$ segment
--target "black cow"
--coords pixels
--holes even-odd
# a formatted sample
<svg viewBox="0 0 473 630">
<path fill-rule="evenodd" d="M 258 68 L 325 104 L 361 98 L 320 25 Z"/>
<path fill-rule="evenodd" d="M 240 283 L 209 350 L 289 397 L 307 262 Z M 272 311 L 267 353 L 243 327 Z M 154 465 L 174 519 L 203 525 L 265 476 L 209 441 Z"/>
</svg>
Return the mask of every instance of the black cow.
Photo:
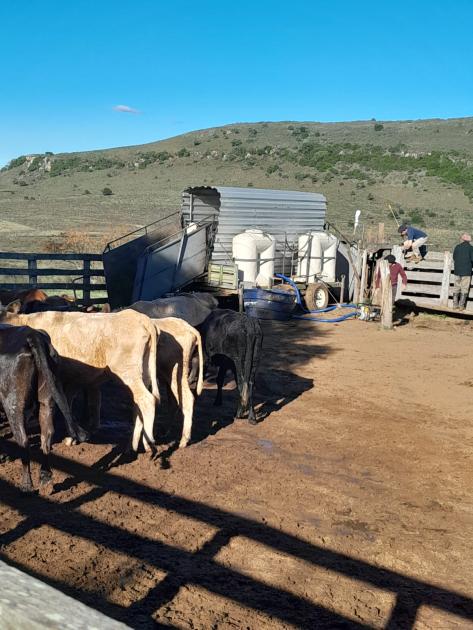
<svg viewBox="0 0 473 630">
<path fill-rule="evenodd" d="M 214 309 L 201 326 L 197 326 L 202 338 L 202 343 L 207 364 L 211 362 L 219 367 L 217 379 L 217 393 L 215 404 L 219 406 L 222 402 L 222 390 L 226 372 L 231 369 L 235 377 L 240 396 L 236 418 L 241 418 L 248 415 L 248 419 L 251 424 L 257 424 L 253 403 L 253 388 L 255 380 L 255 375 L 258 367 L 263 336 L 259 321 L 237 312 L 225 309 Z"/>
<path fill-rule="evenodd" d="M 42 452 L 40 476 L 40 485 L 46 485 L 52 478 L 49 462 L 49 456 L 54 429 L 53 422 L 54 403 L 57 404 L 65 419 L 68 432 L 75 439 L 82 441 L 87 437 L 84 431 L 74 422 L 60 382 L 56 376 L 58 357 L 46 333 L 24 326 L 16 326 L 0 325 L 0 402 L 3 407 L 15 440 L 21 448 L 21 458 L 23 470 L 22 483 L 22 490 L 29 492 L 33 489 L 30 467 L 29 444 L 27 433 L 27 423 L 39 412 L 39 421 L 41 433 L 41 448 Z"/>
<path fill-rule="evenodd" d="M 183 319 L 191 325 L 195 327 L 203 323 L 210 314 L 218 305 L 216 298 L 209 293 L 198 292 L 192 293 L 187 293 L 183 292 L 173 297 L 167 298 L 162 298 L 151 301 L 139 301 L 127 307 L 156 319 L 168 317 L 175 317 Z"/>
</svg>

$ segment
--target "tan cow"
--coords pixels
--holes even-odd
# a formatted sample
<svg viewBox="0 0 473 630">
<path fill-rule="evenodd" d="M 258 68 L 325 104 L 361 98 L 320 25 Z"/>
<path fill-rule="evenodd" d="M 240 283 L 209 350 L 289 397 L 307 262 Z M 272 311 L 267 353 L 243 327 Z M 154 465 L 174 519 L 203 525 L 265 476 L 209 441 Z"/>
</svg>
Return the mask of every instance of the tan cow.
<svg viewBox="0 0 473 630">
<path fill-rule="evenodd" d="M 183 431 L 179 446 L 181 448 L 187 445 L 191 436 L 194 402 L 194 396 L 189 386 L 188 376 L 192 358 L 195 350 L 197 349 L 199 360 L 199 374 L 196 392 L 200 396 L 203 386 L 203 357 L 200 333 L 188 323 L 179 318 L 170 317 L 159 319 L 149 319 L 156 327 L 159 332 L 157 359 L 157 370 L 159 381 L 166 384 L 169 401 L 171 393 L 181 410 L 183 418 Z"/>
<path fill-rule="evenodd" d="M 16 313 L 21 305 L 16 302 L 9 305 L 7 310 L 0 310 L 0 321 L 14 325 L 25 325 L 45 331 L 49 334 L 52 343 L 61 358 L 60 373 L 70 402 L 80 388 L 87 387 L 92 431 L 98 428 L 100 416 L 100 385 L 112 375 L 117 376 L 129 389 L 135 402 L 135 424 L 132 442 L 133 450 L 138 450 L 140 436 L 144 433 L 144 446 L 147 451 L 154 442 L 153 433 L 156 404 L 159 400 L 156 371 L 159 328 L 146 316 L 131 310 L 107 314 L 100 313 L 58 312 L 51 311 L 26 315 Z"/>
</svg>

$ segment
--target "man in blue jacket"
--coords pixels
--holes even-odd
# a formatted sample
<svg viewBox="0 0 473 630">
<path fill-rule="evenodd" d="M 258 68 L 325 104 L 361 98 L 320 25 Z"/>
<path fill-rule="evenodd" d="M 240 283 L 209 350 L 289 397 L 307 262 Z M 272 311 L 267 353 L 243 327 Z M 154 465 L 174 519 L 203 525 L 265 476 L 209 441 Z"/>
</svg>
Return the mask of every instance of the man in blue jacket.
<svg viewBox="0 0 473 630">
<path fill-rule="evenodd" d="M 465 232 L 460 238 L 460 243 L 456 245 L 453 251 L 454 271 L 453 306 L 454 309 L 458 309 L 462 311 L 465 309 L 470 289 L 472 269 L 473 265 L 473 248 L 471 245 L 471 236 Z"/>
<path fill-rule="evenodd" d="M 426 233 L 414 227 L 405 225 L 401 225 L 397 231 L 404 237 L 403 249 L 405 253 L 405 258 L 410 261 L 415 262 L 419 262 L 426 256 L 427 250 L 426 244 L 428 237 Z M 409 254 L 410 250 L 413 254 Z"/>
</svg>

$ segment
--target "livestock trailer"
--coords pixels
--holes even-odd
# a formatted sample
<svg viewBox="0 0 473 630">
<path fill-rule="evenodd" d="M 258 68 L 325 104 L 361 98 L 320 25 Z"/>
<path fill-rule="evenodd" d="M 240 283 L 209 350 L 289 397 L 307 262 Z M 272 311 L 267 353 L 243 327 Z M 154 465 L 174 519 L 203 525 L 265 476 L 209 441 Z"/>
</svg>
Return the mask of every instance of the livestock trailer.
<svg viewBox="0 0 473 630">
<path fill-rule="evenodd" d="M 241 285 L 249 286 L 255 280 L 244 276 L 244 269 L 264 264 L 270 283 L 279 282 L 275 274 L 282 274 L 295 280 L 306 296 L 307 306 L 312 309 L 325 306 L 332 287 L 350 298 L 353 292 L 354 270 L 351 252 L 352 244 L 339 236 L 329 235 L 331 240 L 326 243 L 333 248 L 330 255 L 324 256 L 320 242 L 326 232 L 326 199 L 322 193 L 214 186 L 189 187 L 182 192 L 181 210 L 108 244 L 103 254 L 103 260 L 109 298 L 112 307 L 123 306 L 140 299 L 151 300 L 191 287 L 214 291 L 221 294 L 236 293 Z M 256 254 L 254 259 L 236 255 L 236 241 L 249 232 L 249 241 L 254 240 L 263 235 L 271 246 L 265 257 Z M 330 278 L 316 271 L 324 264 L 331 266 Z M 313 238 L 317 240 L 320 252 L 315 256 L 310 252 Z"/>
</svg>

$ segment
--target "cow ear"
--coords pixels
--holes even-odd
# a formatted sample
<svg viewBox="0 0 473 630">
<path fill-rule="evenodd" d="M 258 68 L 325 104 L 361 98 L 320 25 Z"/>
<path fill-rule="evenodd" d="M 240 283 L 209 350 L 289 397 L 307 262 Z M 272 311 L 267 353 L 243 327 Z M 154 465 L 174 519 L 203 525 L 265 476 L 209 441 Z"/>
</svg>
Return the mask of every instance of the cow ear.
<svg viewBox="0 0 473 630">
<path fill-rule="evenodd" d="M 9 313 L 13 314 L 17 314 L 21 311 L 22 304 L 20 300 L 17 300 L 13 301 L 7 305 L 6 310 Z"/>
<path fill-rule="evenodd" d="M 102 312 L 105 313 L 110 313 L 111 311 L 110 304 L 106 303 L 102 305 Z"/>
</svg>

